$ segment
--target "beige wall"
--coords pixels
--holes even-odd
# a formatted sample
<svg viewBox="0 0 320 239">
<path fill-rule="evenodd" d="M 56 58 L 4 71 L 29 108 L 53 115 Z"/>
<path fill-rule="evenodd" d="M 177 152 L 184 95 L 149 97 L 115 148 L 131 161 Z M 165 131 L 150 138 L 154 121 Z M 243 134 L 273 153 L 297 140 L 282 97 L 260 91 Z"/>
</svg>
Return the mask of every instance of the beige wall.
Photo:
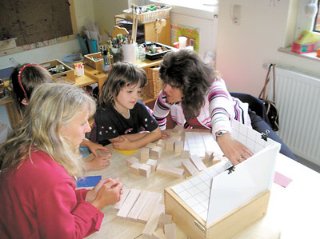
<svg viewBox="0 0 320 239">
<path fill-rule="evenodd" d="M 95 20 L 99 27 L 102 34 L 107 32 L 111 33 L 114 25 L 114 15 L 120 14 L 123 10 L 128 8 L 128 1 L 126 0 L 94 0 L 93 3 L 93 7 L 95 16 Z"/>
</svg>

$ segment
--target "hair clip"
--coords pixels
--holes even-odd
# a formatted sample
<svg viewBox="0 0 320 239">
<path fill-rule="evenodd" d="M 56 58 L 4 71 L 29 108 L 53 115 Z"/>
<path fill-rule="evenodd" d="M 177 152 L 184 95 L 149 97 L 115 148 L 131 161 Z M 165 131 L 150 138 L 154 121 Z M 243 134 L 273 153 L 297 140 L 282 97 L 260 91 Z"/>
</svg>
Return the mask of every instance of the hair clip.
<svg viewBox="0 0 320 239">
<path fill-rule="evenodd" d="M 266 141 L 267 141 L 268 137 L 268 136 L 270 132 L 269 130 L 264 131 L 266 132 L 261 133 L 261 138 Z"/>
<path fill-rule="evenodd" d="M 18 73 L 18 82 L 20 86 L 20 87 L 23 92 L 25 99 L 29 100 L 28 99 L 28 97 L 26 91 L 23 86 L 22 81 L 22 73 L 25 69 L 26 68 L 33 65 L 34 64 L 27 64 L 23 65 L 20 69 Z"/>
<path fill-rule="evenodd" d="M 235 171 L 235 166 L 232 166 L 227 169 L 228 173 L 229 174 L 230 174 Z"/>
</svg>

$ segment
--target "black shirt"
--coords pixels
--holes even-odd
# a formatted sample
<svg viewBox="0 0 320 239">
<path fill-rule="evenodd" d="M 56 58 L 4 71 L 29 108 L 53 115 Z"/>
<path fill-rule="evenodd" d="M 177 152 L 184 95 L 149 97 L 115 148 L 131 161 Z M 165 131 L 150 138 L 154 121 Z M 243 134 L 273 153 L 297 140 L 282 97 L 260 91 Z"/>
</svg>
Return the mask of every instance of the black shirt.
<svg viewBox="0 0 320 239">
<path fill-rule="evenodd" d="M 110 143 L 109 139 L 117 137 L 121 135 L 138 133 L 142 131 L 147 131 L 151 132 L 158 128 L 158 125 L 155 119 L 153 118 L 144 104 L 140 102 L 137 102 L 134 107 L 134 108 L 130 110 L 130 118 L 128 119 L 124 118 L 120 113 L 116 111 L 112 105 L 102 107 L 98 107 L 95 115 L 96 133 L 96 141 L 100 144 L 105 145 Z"/>
</svg>

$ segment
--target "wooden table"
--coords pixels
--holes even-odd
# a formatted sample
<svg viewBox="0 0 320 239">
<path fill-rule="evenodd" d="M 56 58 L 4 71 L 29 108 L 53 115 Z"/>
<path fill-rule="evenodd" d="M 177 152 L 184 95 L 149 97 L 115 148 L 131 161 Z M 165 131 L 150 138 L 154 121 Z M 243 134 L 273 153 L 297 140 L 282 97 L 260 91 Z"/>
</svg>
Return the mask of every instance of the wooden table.
<svg viewBox="0 0 320 239">
<path fill-rule="evenodd" d="M 11 126 L 11 128 L 15 128 L 17 126 L 21 119 L 21 116 L 16 106 L 16 103 L 14 99 L 9 95 L 2 98 L 0 100 L 0 106 L 4 106 L 6 109 Z"/>
<path fill-rule="evenodd" d="M 281 186 L 277 183 L 273 183 L 271 193 L 268 210 L 266 216 L 238 234 L 232 239 L 270 239 L 319 238 L 318 224 L 320 220 L 320 174 L 280 154 L 276 161 L 276 171 L 292 179 L 292 180 L 286 188 Z M 183 180 L 168 176 L 161 175 L 156 172 L 147 178 L 133 174 L 129 171 L 125 161 L 126 156 L 115 151 L 114 150 L 111 166 L 104 170 L 88 173 L 88 175 L 103 175 L 103 177 L 110 177 L 119 178 L 124 183 L 126 187 L 159 192 L 163 192 L 164 188 L 175 184 Z M 141 234 L 144 228 L 145 224 L 120 218 L 116 216 L 117 211 L 111 206 L 104 209 L 105 216 L 100 231 L 95 233 L 87 238 L 94 239 L 123 239 L 144 238 Z M 176 166 L 180 165 L 180 161 L 173 157 L 166 162 Z M 187 239 L 187 237 L 178 227 L 177 234 L 177 239 Z"/>
</svg>

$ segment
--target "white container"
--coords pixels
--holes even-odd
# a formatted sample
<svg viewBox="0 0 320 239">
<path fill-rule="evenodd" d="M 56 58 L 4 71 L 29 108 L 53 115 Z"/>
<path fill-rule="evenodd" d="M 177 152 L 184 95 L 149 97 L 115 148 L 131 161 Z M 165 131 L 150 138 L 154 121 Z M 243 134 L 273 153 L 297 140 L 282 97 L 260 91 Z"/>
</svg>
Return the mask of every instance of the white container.
<svg viewBox="0 0 320 239">
<path fill-rule="evenodd" d="M 179 49 L 183 49 L 186 48 L 187 44 L 187 37 L 181 36 L 177 39 L 179 40 Z"/>
<path fill-rule="evenodd" d="M 123 62 L 135 63 L 136 61 L 136 43 L 132 43 L 134 44 L 126 44 L 122 45 Z"/>
</svg>

